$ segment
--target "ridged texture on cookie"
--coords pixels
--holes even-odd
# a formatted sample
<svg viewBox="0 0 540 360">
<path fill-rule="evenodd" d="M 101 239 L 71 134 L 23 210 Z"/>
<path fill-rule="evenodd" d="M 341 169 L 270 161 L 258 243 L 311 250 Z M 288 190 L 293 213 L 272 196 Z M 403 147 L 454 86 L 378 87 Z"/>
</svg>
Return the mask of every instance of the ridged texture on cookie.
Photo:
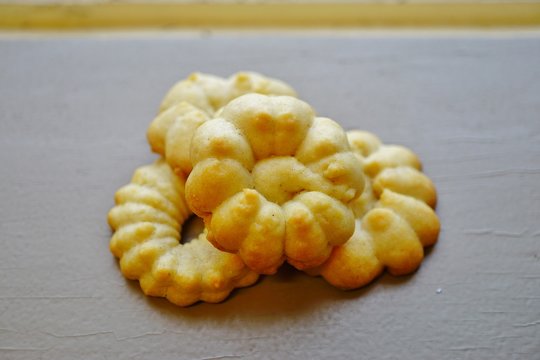
<svg viewBox="0 0 540 360">
<path fill-rule="evenodd" d="M 186 198 L 192 210 L 204 219 L 209 231 L 209 239 L 216 247 L 239 255 L 250 268 L 259 273 L 270 274 L 275 272 L 285 259 L 300 270 L 315 267 L 326 261 L 333 247 L 343 244 L 354 233 L 354 214 L 348 205 L 363 193 L 364 179 L 361 164 L 350 148 L 345 132 L 337 123 L 327 118 L 317 117 L 309 105 L 293 97 L 247 94 L 234 100 L 224 107 L 218 117 L 204 123 L 196 131 L 191 142 L 191 159 L 193 168 L 186 183 Z"/>
<path fill-rule="evenodd" d="M 351 203 L 357 218 L 357 223 L 354 234 L 344 245 L 336 247 L 327 261 L 319 268 L 310 270 L 310 274 L 320 274 L 332 285 L 345 289 L 353 289 L 366 285 L 381 273 L 386 267 L 391 274 L 398 275 L 411 273 L 419 267 L 423 259 L 423 247 L 433 245 L 437 240 L 440 229 L 440 224 L 437 216 L 433 210 L 436 204 L 436 191 L 432 181 L 422 173 L 420 161 L 414 153 L 405 147 L 393 145 L 383 145 L 375 135 L 361 131 L 352 131 L 347 134 L 350 144 L 363 164 L 367 177 L 363 194 Z"/>
<path fill-rule="evenodd" d="M 177 305 L 187 306 L 200 300 L 213 303 L 223 301 L 234 288 L 252 285 L 259 276 L 247 268 L 238 256 L 218 250 L 207 241 L 205 232 L 185 245 L 180 243 L 181 226 L 191 214 L 185 201 L 184 179 L 175 175 L 165 160 L 158 160 L 154 164 L 142 167 L 136 170 L 130 184 L 119 189 L 115 196 L 116 206 L 109 211 L 108 220 L 111 227 L 115 231 L 110 242 L 110 248 L 113 254 L 120 259 L 120 268 L 125 277 L 129 279 L 139 280 L 142 289 L 146 295 L 165 297 Z"/>
<path fill-rule="evenodd" d="M 175 171 L 187 174 L 192 170 L 189 150 L 193 134 L 200 125 L 211 118 L 215 113 L 219 109 L 235 98 L 248 93 L 257 93 L 269 95 L 283 95 L 296 96 L 295 91 L 288 85 L 280 80 L 269 78 L 255 72 L 240 72 L 226 79 L 211 75 L 199 73 L 195 73 L 174 85 L 169 91 L 160 105 L 160 112 L 151 124 L 147 132 L 147 136 L 152 150 L 166 158 L 168 162 Z"/>
</svg>

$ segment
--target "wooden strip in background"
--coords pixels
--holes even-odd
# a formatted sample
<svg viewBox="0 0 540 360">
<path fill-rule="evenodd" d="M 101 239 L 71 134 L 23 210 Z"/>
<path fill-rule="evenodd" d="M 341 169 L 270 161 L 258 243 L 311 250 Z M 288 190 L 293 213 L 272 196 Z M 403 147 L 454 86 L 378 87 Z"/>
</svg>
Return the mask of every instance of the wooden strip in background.
<svg viewBox="0 0 540 360">
<path fill-rule="evenodd" d="M 43 5 L 31 4 L 0 4 L 0 28 L 7 29 L 29 30 L 44 29 L 55 30 L 115 28 L 119 29 L 136 28 L 245 28 L 249 27 L 260 28 L 285 27 L 294 28 L 333 27 L 474 27 L 523 27 L 540 25 L 540 3 L 515 2 L 503 3 L 320 3 L 309 4 L 289 3 L 274 4 L 270 3 L 248 4 L 229 3 L 225 4 L 161 3 L 156 4 L 142 3 L 104 3 Z"/>
</svg>

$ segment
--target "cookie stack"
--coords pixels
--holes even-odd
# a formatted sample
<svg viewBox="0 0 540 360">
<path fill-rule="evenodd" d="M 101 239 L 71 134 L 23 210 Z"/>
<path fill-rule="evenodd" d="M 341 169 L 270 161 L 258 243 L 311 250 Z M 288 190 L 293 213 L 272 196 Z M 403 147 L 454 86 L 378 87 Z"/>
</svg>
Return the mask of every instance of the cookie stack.
<svg viewBox="0 0 540 360">
<path fill-rule="evenodd" d="M 322 275 L 330 284 L 343 289 L 354 289 L 368 284 L 386 268 L 393 275 L 403 275 L 415 271 L 422 262 L 425 247 L 435 244 L 441 226 L 435 213 L 436 191 L 432 182 L 421 171 L 421 164 L 417 156 L 407 148 L 396 145 L 385 145 L 373 134 L 363 131 L 345 132 L 338 123 L 328 118 L 317 116 L 311 106 L 297 98 L 294 90 L 283 82 L 255 73 L 238 73 L 227 79 L 197 73 L 173 86 L 162 102 L 159 113 L 150 125 L 147 136 L 152 150 L 162 156 L 154 163 L 137 169 L 130 183 L 118 190 L 115 196 L 116 205 L 109 213 L 109 223 L 114 231 L 110 244 L 111 252 L 120 259 L 120 268 L 126 278 L 139 280 L 145 295 L 164 297 L 182 307 L 199 301 L 220 302 L 235 288 L 253 285 L 261 274 L 272 275 L 285 262 L 311 275 Z M 181 241 L 181 226 L 193 213 L 204 220 L 205 231 L 185 245 Z"/>
</svg>

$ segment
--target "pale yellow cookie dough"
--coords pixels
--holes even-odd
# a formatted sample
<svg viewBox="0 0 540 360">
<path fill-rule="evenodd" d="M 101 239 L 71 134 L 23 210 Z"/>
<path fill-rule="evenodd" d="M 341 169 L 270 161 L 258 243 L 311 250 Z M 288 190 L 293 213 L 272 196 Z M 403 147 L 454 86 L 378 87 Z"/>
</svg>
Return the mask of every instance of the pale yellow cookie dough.
<svg viewBox="0 0 540 360">
<path fill-rule="evenodd" d="M 172 87 L 163 100 L 160 108 L 160 112 L 150 125 L 147 132 L 147 136 L 152 150 L 165 158 L 169 164 L 176 172 L 187 174 L 191 171 L 190 151 L 191 139 L 196 129 L 206 121 L 213 117 L 218 110 L 237 97 L 249 93 L 257 93 L 269 95 L 281 95 L 296 96 L 296 92 L 284 82 L 253 72 L 239 72 L 226 79 L 211 75 L 199 73 L 192 74 L 186 79 L 179 82 Z"/>
<path fill-rule="evenodd" d="M 293 97 L 249 94 L 235 99 L 225 106 L 217 118 L 207 121 L 196 130 L 191 142 L 191 160 L 193 168 L 186 183 L 186 197 L 189 205 L 196 214 L 205 219 L 209 239 L 216 247 L 239 255 L 248 267 L 259 273 L 273 274 L 285 259 L 299 270 L 315 267 L 326 261 L 334 247 L 345 243 L 354 232 L 354 215 L 349 205 L 362 194 L 364 183 L 362 165 L 350 148 L 345 132 L 337 123 L 327 118 L 317 117 L 309 105 Z"/>
<path fill-rule="evenodd" d="M 165 160 L 158 160 L 154 164 L 142 167 L 136 170 L 130 183 L 118 190 L 115 196 L 116 206 L 111 209 L 108 216 L 109 224 L 115 232 L 110 242 L 110 248 L 113 254 L 120 259 L 120 268 L 125 277 L 129 279 L 139 280 L 142 289 L 146 295 L 163 297 L 180 306 L 185 306 L 201 301 L 214 303 L 224 300 L 234 288 L 243 287 L 253 284 L 258 278 L 257 274 L 246 267 L 238 256 L 218 250 L 206 240 L 206 232 L 186 244 L 180 244 L 181 226 L 190 215 L 185 199 L 184 187 L 185 179 L 175 175 Z"/>
<path fill-rule="evenodd" d="M 416 155 L 407 148 L 393 145 L 383 145 L 375 135 L 361 131 L 352 131 L 347 134 L 350 144 L 363 164 L 367 175 L 364 193 L 351 204 L 357 218 L 354 235 L 343 245 L 335 247 L 329 259 L 320 267 L 308 271 L 311 275 L 321 274 L 330 284 L 343 289 L 354 289 L 368 284 L 386 268 L 394 275 L 401 275 L 411 273 L 419 267 L 423 259 L 423 247 L 434 245 L 437 240 L 440 229 L 440 223 L 433 209 L 436 203 L 436 190 L 430 179 L 420 172 L 421 164 Z"/>
</svg>

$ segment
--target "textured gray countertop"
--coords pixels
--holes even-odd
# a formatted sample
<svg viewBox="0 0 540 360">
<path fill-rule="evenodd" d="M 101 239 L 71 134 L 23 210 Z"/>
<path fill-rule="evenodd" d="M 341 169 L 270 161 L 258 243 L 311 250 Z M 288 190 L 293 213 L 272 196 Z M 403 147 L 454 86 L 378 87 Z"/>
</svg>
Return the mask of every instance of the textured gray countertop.
<svg viewBox="0 0 540 360">
<path fill-rule="evenodd" d="M 516 35 L 500 35 L 342 35 L 281 36 L 265 35 L 74 36 L 33 39 L 2 36 L 0 42 L 0 359 L 227 359 L 232 358 L 407 359 L 540 359 L 540 34 Z M 116 189 L 128 182 L 134 169 L 153 160 L 144 135 L 162 96 L 172 83 L 196 70 L 223 75 L 248 69 L 285 79 L 322 115 L 338 120 L 346 129 L 359 128 L 375 132 L 386 142 L 404 144 L 418 153 L 438 189 L 442 234 L 417 273 L 400 279 L 384 275 L 373 284 L 357 291 L 343 292 L 285 266 L 276 276 L 263 278 L 253 287 L 235 291 L 230 299 L 219 305 L 198 304 L 188 308 L 175 307 L 164 300 L 145 297 L 136 283 L 124 280 L 107 246 L 111 234 L 105 219 Z"/>
</svg>

